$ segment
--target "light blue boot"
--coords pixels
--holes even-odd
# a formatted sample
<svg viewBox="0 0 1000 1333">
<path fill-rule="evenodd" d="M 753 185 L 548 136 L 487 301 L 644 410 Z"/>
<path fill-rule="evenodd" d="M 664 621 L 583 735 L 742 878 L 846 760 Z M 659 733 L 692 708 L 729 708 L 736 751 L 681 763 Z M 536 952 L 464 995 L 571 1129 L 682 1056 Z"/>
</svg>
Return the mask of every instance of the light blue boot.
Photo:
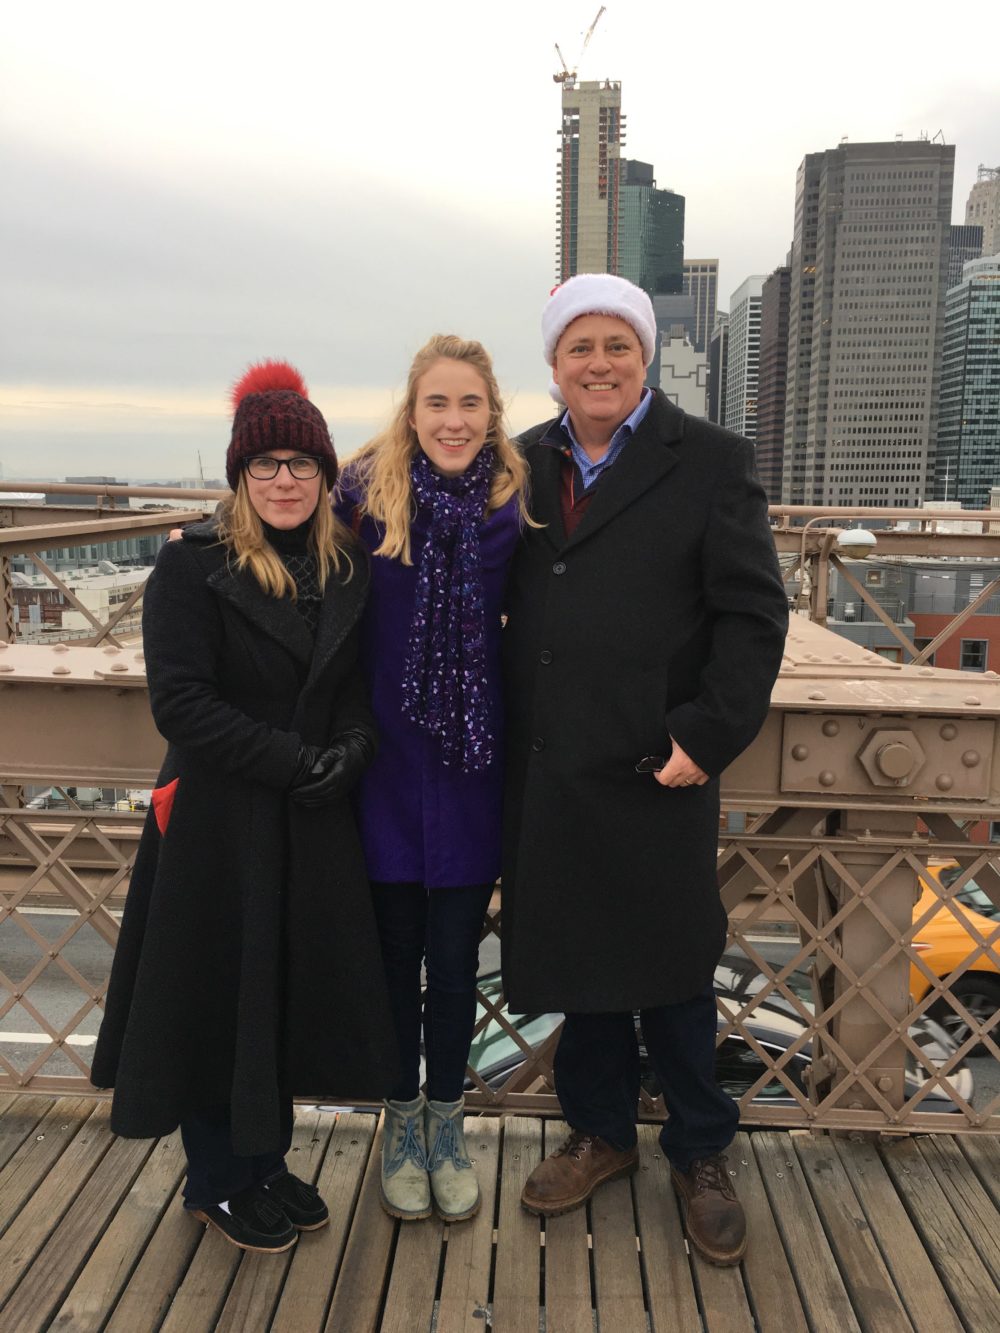
<svg viewBox="0 0 1000 1333">
<path fill-rule="evenodd" d="M 464 1098 L 452 1103 L 428 1101 L 426 1105 L 426 1140 L 429 1146 L 428 1168 L 435 1209 L 443 1221 L 456 1222 L 472 1217 L 480 1207 L 480 1192 L 477 1178 L 466 1150 L 464 1134 Z"/>
<path fill-rule="evenodd" d="M 415 1220 L 429 1217 L 432 1211 L 424 1123 L 425 1097 L 421 1094 L 411 1102 L 385 1101 L 382 1153 L 380 1200 L 385 1211 L 394 1217 L 404 1220 Z"/>
</svg>

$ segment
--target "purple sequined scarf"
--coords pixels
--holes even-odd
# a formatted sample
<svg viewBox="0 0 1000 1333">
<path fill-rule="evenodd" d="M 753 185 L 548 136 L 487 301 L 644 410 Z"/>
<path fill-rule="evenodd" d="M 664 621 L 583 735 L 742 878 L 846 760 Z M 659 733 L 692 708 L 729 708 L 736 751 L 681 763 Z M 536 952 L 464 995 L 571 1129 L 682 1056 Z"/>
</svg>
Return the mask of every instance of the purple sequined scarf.
<svg viewBox="0 0 1000 1333">
<path fill-rule="evenodd" d="M 443 762 L 470 771 L 485 771 L 492 763 L 494 747 L 488 716 L 484 606 L 479 530 L 485 515 L 493 469 L 494 449 L 486 444 L 465 473 L 449 478 L 436 472 L 421 449 L 411 461 L 411 486 L 416 505 L 429 516 L 429 532 L 418 564 L 416 593 L 403 676 L 403 713 L 441 741 Z"/>
</svg>

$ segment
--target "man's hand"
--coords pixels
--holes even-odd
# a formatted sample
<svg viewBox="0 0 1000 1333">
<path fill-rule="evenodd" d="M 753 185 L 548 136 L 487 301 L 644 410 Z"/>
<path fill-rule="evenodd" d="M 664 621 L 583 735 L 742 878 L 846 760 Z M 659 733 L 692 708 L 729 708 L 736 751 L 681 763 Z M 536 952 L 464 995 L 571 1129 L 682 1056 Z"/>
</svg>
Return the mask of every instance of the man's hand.
<svg viewBox="0 0 1000 1333">
<path fill-rule="evenodd" d="M 675 740 L 671 736 L 672 750 L 669 760 L 663 768 L 654 773 L 655 780 L 666 787 L 680 787 L 705 784 L 709 780 L 708 775 L 692 761 Z"/>
</svg>

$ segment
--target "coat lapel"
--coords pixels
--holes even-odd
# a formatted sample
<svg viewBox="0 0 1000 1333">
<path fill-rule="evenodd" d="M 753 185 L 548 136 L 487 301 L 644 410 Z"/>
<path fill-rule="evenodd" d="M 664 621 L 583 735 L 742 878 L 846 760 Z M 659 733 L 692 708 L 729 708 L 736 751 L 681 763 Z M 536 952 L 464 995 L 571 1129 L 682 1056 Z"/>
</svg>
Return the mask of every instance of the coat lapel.
<svg viewBox="0 0 1000 1333">
<path fill-rule="evenodd" d="M 549 445 L 538 444 L 532 451 L 531 466 L 531 509 L 533 518 L 544 525 L 543 530 L 548 539 L 556 549 L 561 549 L 566 540 L 561 505 L 561 473 L 562 455 L 558 449 Z"/>
<path fill-rule="evenodd" d="M 682 441 L 684 414 L 656 391 L 652 404 L 636 432 L 600 484 L 577 529 L 566 545 L 571 547 L 587 539 L 668 474 L 679 461 L 676 449 L 672 447 Z"/>
<path fill-rule="evenodd" d="M 279 643 L 298 661 L 307 666 L 313 655 L 313 643 L 309 631 L 290 599 L 274 597 L 266 593 L 249 570 L 239 570 L 225 562 L 206 579 L 215 592 L 233 605 L 260 630 Z"/>
<path fill-rule="evenodd" d="M 317 679 L 362 615 L 367 598 L 370 580 L 370 569 L 366 555 L 355 544 L 350 552 L 354 570 L 347 582 L 341 582 L 334 574 L 328 582 L 312 651 L 312 661 L 306 688 Z"/>
</svg>

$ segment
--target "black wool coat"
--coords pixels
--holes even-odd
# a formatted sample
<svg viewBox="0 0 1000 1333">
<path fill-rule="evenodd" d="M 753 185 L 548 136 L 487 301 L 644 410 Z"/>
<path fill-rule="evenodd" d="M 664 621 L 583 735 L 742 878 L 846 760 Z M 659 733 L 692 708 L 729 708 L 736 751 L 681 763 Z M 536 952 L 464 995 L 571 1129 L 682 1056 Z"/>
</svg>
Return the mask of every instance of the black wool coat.
<svg viewBox="0 0 1000 1333">
<path fill-rule="evenodd" d="M 131 882 L 92 1071 L 96 1087 L 115 1087 L 111 1125 L 119 1135 L 142 1137 L 167 1134 L 191 1111 L 230 1105 L 234 1151 L 247 1155 L 273 1151 L 280 1143 L 280 1103 L 290 1095 L 381 1097 L 392 1087 L 397 1057 L 365 867 L 349 798 L 310 811 L 293 803 L 287 793 L 302 741 L 323 746 L 345 726 L 373 728 L 357 663 L 359 626 L 369 580 L 366 557 L 356 550 L 349 581 L 329 580 L 314 643 L 291 600 L 267 596 L 251 574 L 231 568 L 210 522 L 185 530 L 184 540 L 164 544 L 144 594 L 143 634 L 151 706 L 156 725 L 169 744 L 158 787 L 177 781 L 170 820 L 162 836 L 153 809 L 147 818 Z"/>
<path fill-rule="evenodd" d="M 716 878 L 720 773 L 752 740 L 766 716 L 787 630 L 787 604 L 750 442 L 678 410 L 658 390 L 644 419 L 598 488 L 574 535 L 566 540 L 560 508 L 561 451 L 539 442 L 555 422 L 536 427 L 520 440 L 531 470 L 532 512 L 543 528 L 526 528 L 512 565 L 503 638 L 508 726 L 503 878 L 503 963 L 506 994 L 512 1011 L 612 1012 L 689 999 L 711 981 L 727 931 Z M 670 735 L 711 778 L 706 785 L 667 789 L 634 767 L 646 755 L 668 755 Z"/>
</svg>

